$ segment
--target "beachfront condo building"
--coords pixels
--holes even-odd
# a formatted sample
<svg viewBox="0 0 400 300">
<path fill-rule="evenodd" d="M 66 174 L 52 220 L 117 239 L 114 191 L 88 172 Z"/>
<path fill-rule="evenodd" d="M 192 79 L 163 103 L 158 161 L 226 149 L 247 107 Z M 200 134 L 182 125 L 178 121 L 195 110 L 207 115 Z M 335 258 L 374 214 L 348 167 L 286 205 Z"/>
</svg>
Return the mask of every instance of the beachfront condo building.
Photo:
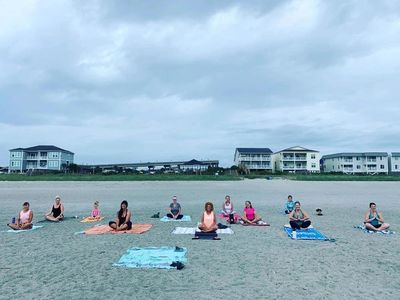
<svg viewBox="0 0 400 300">
<path fill-rule="evenodd" d="M 392 152 L 390 157 L 389 158 L 389 172 L 392 173 L 396 174 L 400 174 L 400 152 Z"/>
<path fill-rule="evenodd" d="M 384 152 L 364 152 L 362 153 L 338 153 L 334 154 L 326 155 L 322 157 L 323 172 L 330 173 L 364 174 L 388 174 L 389 170 L 388 157 L 388 153 Z M 400 168 L 400 159 L 398 162 Z"/>
<path fill-rule="evenodd" d="M 23 173 L 29 171 L 41 170 L 44 171 L 60 171 L 65 169 L 69 164 L 73 163 L 74 159 L 74 153 L 70 151 L 59 148 L 55 146 L 49 145 L 39 145 L 34 147 L 24 148 L 17 148 L 9 150 L 10 154 L 9 165 L 9 173 Z"/>
<path fill-rule="evenodd" d="M 268 148 L 236 148 L 234 158 L 234 162 L 237 166 L 245 169 L 249 171 L 273 171 L 272 156 L 273 152 Z"/>
<path fill-rule="evenodd" d="M 295 147 L 288 148 L 275 153 L 273 154 L 274 168 L 275 172 L 280 172 L 303 173 L 320 173 L 320 152 L 315 150 L 308 149 L 300 146 L 293 146 Z"/>
</svg>

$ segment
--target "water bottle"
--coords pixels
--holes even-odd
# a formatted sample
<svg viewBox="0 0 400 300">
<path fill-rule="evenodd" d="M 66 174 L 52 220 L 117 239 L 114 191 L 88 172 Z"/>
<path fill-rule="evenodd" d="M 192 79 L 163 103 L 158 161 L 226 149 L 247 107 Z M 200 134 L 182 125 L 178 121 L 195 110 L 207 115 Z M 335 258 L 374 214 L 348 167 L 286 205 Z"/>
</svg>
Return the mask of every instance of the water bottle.
<svg viewBox="0 0 400 300">
<path fill-rule="evenodd" d="M 16 220 L 15 216 L 14 218 L 13 216 L 12 221 L 12 222 L 10 223 L 15 224 Z"/>
<path fill-rule="evenodd" d="M 294 229 L 292 232 L 292 237 L 293 239 L 297 239 L 297 233 Z"/>
</svg>

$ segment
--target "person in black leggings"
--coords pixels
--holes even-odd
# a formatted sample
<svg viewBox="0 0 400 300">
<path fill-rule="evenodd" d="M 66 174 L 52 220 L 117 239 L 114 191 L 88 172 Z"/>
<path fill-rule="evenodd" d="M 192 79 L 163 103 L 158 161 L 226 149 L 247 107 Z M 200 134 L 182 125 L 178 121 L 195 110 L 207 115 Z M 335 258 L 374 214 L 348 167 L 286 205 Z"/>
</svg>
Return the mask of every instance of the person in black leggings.
<svg viewBox="0 0 400 300">
<path fill-rule="evenodd" d="M 128 202 L 125 200 L 121 202 L 120 209 L 117 214 L 115 221 L 111 221 L 109 222 L 109 226 L 113 229 L 117 231 L 121 231 L 128 230 L 132 229 L 132 222 L 130 221 L 131 217 L 131 213 L 128 209 Z"/>
<path fill-rule="evenodd" d="M 294 231 L 307 228 L 311 225 L 311 221 L 309 220 L 309 216 L 306 212 L 301 209 L 301 205 L 299 201 L 296 201 L 294 210 L 289 214 L 289 222 L 292 229 Z"/>
</svg>

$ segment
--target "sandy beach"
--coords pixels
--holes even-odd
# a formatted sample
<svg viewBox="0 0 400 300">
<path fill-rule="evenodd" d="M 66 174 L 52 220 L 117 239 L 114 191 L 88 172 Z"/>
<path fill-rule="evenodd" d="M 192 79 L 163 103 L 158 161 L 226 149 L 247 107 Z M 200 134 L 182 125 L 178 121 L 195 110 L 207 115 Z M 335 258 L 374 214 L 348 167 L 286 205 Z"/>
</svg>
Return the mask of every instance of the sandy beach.
<svg viewBox="0 0 400 300">
<path fill-rule="evenodd" d="M 52 204 L 55 196 L 60 195 L 65 206 L 65 215 L 82 217 L 89 214 L 94 201 L 98 200 L 106 222 L 113 219 L 121 201 L 126 198 L 133 213 L 133 222 L 155 224 L 150 231 L 141 235 L 121 235 L 87 236 L 73 234 L 93 226 L 72 219 L 56 224 L 44 224 L 43 228 L 28 233 L 14 234 L 0 232 L 0 274 L 1 278 L 0 299 L 225 299 L 229 298 L 256 299 L 399 299 L 400 291 L 400 182 L 302 182 L 278 180 L 246 180 L 237 182 L 0 182 L 0 222 L 2 231 L 7 230 L 6 225 L 21 207 L 22 202 L 29 201 L 35 214 L 34 221 L 39 221 Z M 194 226 L 199 219 L 205 200 L 212 200 L 219 211 L 225 194 L 230 194 L 236 210 L 242 211 L 244 200 L 250 200 L 257 211 L 272 226 L 263 228 L 232 226 L 235 234 L 222 236 L 221 241 L 193 241 L 190 236 L 170 234 L 177 224 L 160 222 L 149 217 L 156 212 L 164 213 L 173 195 L 177 195 L 185 214 L 192 215 L 192 222 L 182 226 Z M 188 247 L 188 261 L 184 270 L 150 270 L 117 268 L 112 266 L 128 248 L 135 246 L 176 246 Z M 302 202 L 304 210 L 309 211 L 314 227 L 337 242 L 295 241 L 288 238 L 282 228 L 288 222 L 287 217 L 279 213 L 289 193 Z M 363 215 L 371 201 L 375 201 L 393 230 L 399 232 L 394 235 L 368 235 L 352 226 L 361 224 Z M 318 207 L 323 208 L 324 216 L 316 217 L 313 210 Z"/>
</svg>

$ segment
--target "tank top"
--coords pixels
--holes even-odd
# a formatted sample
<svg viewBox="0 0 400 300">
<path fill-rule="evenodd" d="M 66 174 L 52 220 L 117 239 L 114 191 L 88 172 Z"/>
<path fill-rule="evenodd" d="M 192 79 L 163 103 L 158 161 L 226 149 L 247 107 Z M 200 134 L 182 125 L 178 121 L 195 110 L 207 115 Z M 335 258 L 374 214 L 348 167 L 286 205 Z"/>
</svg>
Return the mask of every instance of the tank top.
<svg viewBox="0 0 400 300">
<path fill-rule="evenodd" d="M 92 213 L 92 217 L 99 217 L 101 214 L 100 209 L 96 208 L 93 208 Z"/>
<path fill-rule="evenodd" d="M 128 214 L 128 210 L 127 209 L 125 216 L 120 216 L 118 215 L 119 222 L 120 226 L 126 222 L 126 218 Z"/>
<path fill-rule="evenodd" d="M 377 212 L 375 217 L 374 217 L 371 211 L 370 210 L 369 219 L 370 219 L 374 218 L 370 223 L 370 224 L 375 226 L 380 224 L 380 221 L 377 219 L 381 217 L 379 215 Z"/>
<path fill-rule="evenodd" d="M 23 224 L 28 222 L 30 214 L 31 211 L 29 209 L 27 212 L 21 211 L 19 215 L 20 223 Z"/>
<path fill-rule="evenodd" d="M 246 208 L 248 207 L 244 208 L 244 212 L 246 216 L 247 219 L 250 220 L 250 221 L 255 219 L 255 209 L 253 208 Z"/>
<path fill-rule="evenodd" d="M 293 213 L 293 218 L 298 219 L 303 219 L 304 217 L 304 215 L 301 209 L 299 213 L 298 214 L 295 210 Z"/>
<path fill-rule="evenodd" d="M 208 212 L 204 212 L 203 214 L 204 224 L 209 227 L 210 226 L 214 223 L 214 212 L 212 212 L 209 214 L 206 213 Z"/>
<path fill-rule="evenodd" d="M 232 203 L 230 202 L 228 206 L 225 201 L 224 210 L 225 212 L 229 214 L 232 213 Z"/>
<path fill-rule="evenodd" d="M 58 208 L 55 208 L 53 204 L 52 211 L 53 217 L 57 218 L 60 214 L 61 216 L 61 202 Z"/>
</svg>

